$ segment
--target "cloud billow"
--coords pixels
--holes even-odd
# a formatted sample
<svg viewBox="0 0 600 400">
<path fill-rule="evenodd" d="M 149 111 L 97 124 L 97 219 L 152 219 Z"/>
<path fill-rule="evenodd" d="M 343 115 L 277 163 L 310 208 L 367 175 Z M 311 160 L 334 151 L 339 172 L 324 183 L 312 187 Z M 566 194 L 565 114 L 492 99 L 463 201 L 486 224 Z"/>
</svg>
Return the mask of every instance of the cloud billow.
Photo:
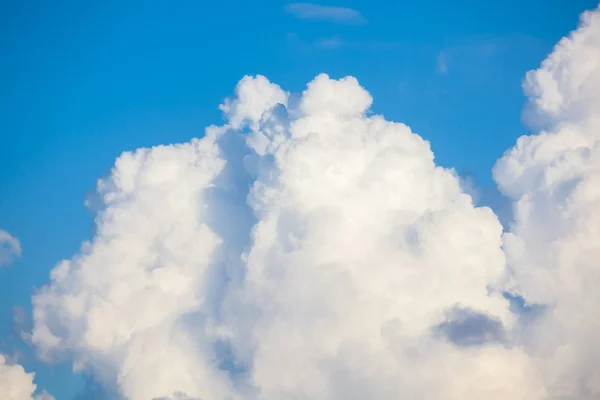
<svg viewBox="0 0 600 400">
<path fill-rule="evenodd" d="M 72 258 L 59 263 L 52 272 L 51 282 L 35 295 L 32 339 L 43 358 L 64 357 L 128 399 L 179 398 L 276 400 L 285 399 L 422 399 L 499 400 L 596 399 L 600 394 L 595 333 L 598 327 L 596 287 L 599 234 L 597 112 L 600 90 L 600 61 L 579 65 L 578 59 L 600 53 L 600 19 L 598 11 L 586 15 L 580 29 L 560 44 L 540 69 L 527 75 L 527 92 L 539 118 L 546 117 L 553 129 L 522 139 L 498 163 L 493 173 L 501 189 L 515 202 L 515 221 L 507 234 L 490 208 L 475 206 L 454 171 L 436 165 L 429 143 L 406 126 L 370 113 L 371 96 L 352 76 L 336 80 L 320 74 L 300 93 L 289 93 L 261 76 L 244 78 L 221 107 L 227 124 L 207 128 L 205 136 L 187 143 L 135 150 L 120 156 L 108 177 L 99 181 L 97 191 L 102 204 L 96 217 L 97 235 Z M 527 326 L 511 306 L 505 291 L 548 309 Z"/>
<path fill-rule="evenodd" d="M 552 399 L 592 400 L 600 397 L 600 349 L 595 338 L 600 327 L 597 309 L 600 304 L 600 296 L 597 289 L 600 276 L 598 261 L 600 256 L 600 68 L 600 10 L 583 13 L 579 29 L 562 39 L 539 69 L 528 73 L 524 85 L 529 98 L 526 114 L 527 120 L 545 128 L 538 135 L 520 137 L 515 147 L 509 150 L 494 168 L 494 176 L 500 187 L 514 202 L 515 218 L 511 230 L 504 239 L 509 268 L 505 281 L 508 290 L 534 304 L 544 304 L 549 310 L 536 318 L 536 323 L 525 326 L 522 332 L 531 344 L 529 350 L 533 355 Z"/>
<path fill-rule="evenodd" d="M 27 373 L 21 365 L 8 363 L 6 357 L 0 354 L 0 393 L 3 399 L 18 400 L 54 400 L 54 398 L 45 392 L 39 394 L 34 396 L 34 392 L 36 391 L 36 386 L 33 381 L 34 377 L 34 373 Z"/>
<path fill-rule="evenodd" d="M 263 77 L 242 79 L 234 96 L 221 106 L 229 124 L 208 128 L 204 137 L 185 144 L 155 147 L 121 155 L 109 177 L 98 182 L 98 194 L 104 203 L 97 217 L 97 236 L 72 259 L 61 262 L 52 273 L 52 282 L 33 297 L 35 326 L 31 337 L 43 356 L 67 355 L 107 385 L 117 385 L 123 396 L 134 400 L 170 396 L 177 392 L 199 398 L 348 398 L 353 393 L 384 399 L 408 393 L 420 393 L 434 399 L 450 392 L 461 398 L 472 392 L 479 395 L 527 393 L 533 399 L 539 391 L 534 380 L 522 380 L 531 367 L 526 356 L 519 349 L 503 349 L 502 344 L 487 342 L 470 349 L 433 336 L 432 328 L 444 323 L 447 312 L 457 304 L 475 310 L 509 328 L 515 321 L 501 292 L 489 293 L 488 286 L 500 278 L 504 270 L 500 223 L 490 209 L 475 207 L 453 172 L 435 165 L 429 144 L 406 126 L 367 114 L 373 98 L 352 78 L 334 80 L 321 74 L 300 95 L 291 95 Z M 478 363 L 493 362 L 502 380 L 478 370 Z M 219 362 L 221 343 L 226 343 L 228 363 Z M 471 381 L 482 381 L 476 389 Z"/>
</svg>

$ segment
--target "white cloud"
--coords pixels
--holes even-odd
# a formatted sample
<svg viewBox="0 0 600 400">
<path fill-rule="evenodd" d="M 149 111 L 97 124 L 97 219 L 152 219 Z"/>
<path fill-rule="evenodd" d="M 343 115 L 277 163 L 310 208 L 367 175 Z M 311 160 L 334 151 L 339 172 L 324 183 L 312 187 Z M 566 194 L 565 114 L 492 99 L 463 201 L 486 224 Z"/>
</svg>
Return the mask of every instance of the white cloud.
<svg viewBox="0 0 600 400">
<path fill-rule="evenodd" d="M 232 128 L 237 129 L 246 124 L 250 125 L 252 129 L 256 130 L 259 128 L 258 124 L 264 111 L 269 109 L 279 103 L 283 104 L 287 103 L 288 94 L 284 93 L 278 86 L 271 83 L 264 77 L 260 76 L 254 78 L 246 75 L 240 82 L 236 88 L 236 97 L 233 99 L 227 99 L 220 107 Z"/>
<path fill-rule="evenodd" d="M 507 303 L 499 293 L 488 293 L 488 287 L 504 270 L 504 257 L 501 248 L 501 227 L 490 209 L 475 208 L 452 172 L 435 166 L 429 145 L 405 125 L 388 122 L 379 116 L 366 116 L 372 98 L 352 77 L 336 81 L 322 75 L 309 84 L 294 110 L 286 112 L 299 117 L 286 120 L 283 108 L 266 120 L 263 129 L 272 140 L 265 155 L 274 158 L 270 172 L 255 182 L 250 200 L 259 218 L 253 232 L 253 245 L 247 255 L 247 275 L 240 294 L 235 292 L 227 305 L 226 325 L 231 331 L 233 347 L 243 363 L 252 365 L 251 380 L 259 389 L 262 399 L 301 398 L 305 399 L 488 398 L 541 398 L 542 390 L 537 385 L 526 356 L 517 349 L 508 350 L 493 342 L 469 349 L 449 342 L 448 337 L 432 338 L 433 329 L 445 321 L 447 312 L 456 306 L 475 310 L 510 327 L 512 320 Z M 477 367 L 481 364 L 494 364 L 494 372 L 486 373 Z M 255 319 L 239 321 L 239 315 L 259 315 Z"/>
<path fill-rule="evenodd" d="M 11 235 L 7 232 L 0 229 L 0 267 L 7 265 L 13 262 L 14 259 L 21 256 L 21 246 L 19 240 Z"/>
<path fill-rule="evenodd" d="M 405 126 L 368 113 L 373 98 L 352 77 L 336 80 L 320 74 L 301 94 L 290 95 L 262 77 L 241 79 L 234 98 L 224 103 L 227 126 L 209 128 L 205 137 L 187 144 L 144 149 L 120 156 L 110 176 L 97 185 L 105 206 L 96 218 L 98 235 L 70 260 L 61 262 L 52 273 L 52 282 L 33 297 L 35 325 L 32 338 L 43 356 L 65 355 L 131 400 L 167 397 L 179 392 L 194 398 L 254 398 L 264 400 L 288 398 L 411 398 L 446 399 L 449 393 L 460 399 L 542 398 L 527 356 L 517 348 L 507 349 L 489 329 L 510 330 L 514 319 L 502 294 L 488 290 L 504 271 L 504 257 L 501 247 L 501 226 L 491 209 L 475 207 L 453 172 L 436 166 L 428 143 Z M 459 334 L 478 335 L 477 347 L 460 343 Z M 479 368 L 483 363 L 495 366 L 488 372 Z"/>
<path fill-rule="evenodd" d="M 507 276 L 507 287 L 530 302 L 546 305 L 549 311 L 524 327 L 524 339 L 530 341 L 530 351 L 535 357 L 552 399 L 568 399 L 589 400 L 600 398 L 600 347 L 597 343 L 597 333 L 600 329 L 598 310 L 600 303 L 598 259 L 600 255 L 600 10 L 583 14 L 580 28 L 561 41 L 539 69 L 528 73 L 524 89 L 529 96 L 528 120 L 547 128 L 536 135 L 521 137 L 515 146 L 496 165 L 494 175 L 501 189 L 515 201 L 515 223 L 505 239 L 505 248 L 510 264 L 510 272 Z"/>
<path fill-rule="evenodd" d="M 583 13 L 579 29 L 561 40 L 552 53 L 543 63 L 541 68 L 528 74 L 525 83 L 525 90 L 529 97 L 530 105 L 528 112 L 534 114 L 546 124 L 550 123 L 554 126 L 564 123 L 576 123 L 597 115 L 600 99 L 597 88 L 600 83 L 600 55 L 598 51 L 600 35 L 599 11 Z"/>
<path fill-rule="evenodd" d="M 13 400 L 30 400 L 36 388 L 33 382 L 33 374 L 27 374 L 20 365 L 8 365 L 4 356 L 0 354 L 0 393 L 2 393 L 3 397 Z"/>
<path fill-rule="evenodd" d="M 8 364 L 6 358 L 0 353 L 0 392 L 3 400 L 54 400 L 54 398 L 45 392 L 35 396 L 34 395 L 37 386 L 33 383 L 34 377 L 34 373 L 26 373 L 22 366 L 17 364 Z"/>
<path fill-rule="evenodd" d="M 453 171 L 436 166 L 429 143 L 401 124 L 370 113 L 371 95 L 352 77 L 335 80 L 320 74 L 301 93 L 289 94 L 263 77 L 244 77 L 236 89 L 236 96 L 222 105 L 227 125 L 208 128 L 204 138 L 184 144 L 143 149 L 121 155 L 110 175 L 97 184 L 102 206 L 96 218 L 97 234 L 77 255 L 56 265 L 49 284 L 35 295 L 33 340 L 43 357 L 64 356 L 128 399 L 177 398 L 275 400 L 294 399 L 520 400 L 597 399 L 600 394 L 598 367 L 600 347 L 595 344 L 600 322 L 596 310 L 600 300 L 597 290 L 600 234 L 599 116 L 600 78 L 599 13 L 587 14 L 581 29 L 560 44 L 539 70 L 528 74 L 526 89 L 536 116 L 550 127 L 547 132 L 524 138 L 497 164 L 494 172 L 500 188 L 516 202 L 516 222 L 505 236 L 495 214 L 488 208 L 476 207 Z M 501 288 L 548 307 L 523 326 L 524 315 L 514 314 Z"/>
<path fill-rule="evenodd" d="M 291 3 L 286 5 L 285 11 L 288 13 L 293 15 L 298 18 L 308 20 L 318 20 L 349 24 L 361 24 L 366 22 L 366 21 L 360 12 L 351 8 L 341 7 L 334 7 L 321 5 L 310 3 Z"/>
<path fill-rule="evenodd" d="M 102 383 L 118 384 L 126 398 L 145 400 L 171 394 L 178 390 L 191 393 L 205 391 L 218 399 L 228 393 L 228 382 L 211 364 L 211 348 L 206 348 L 215 334 L 211 329 L 209 292 L 214 284 L 210 261 L 221 239 L 205 224 L 212 211 L 206 201 L 207 192 L 224 165 L 215 142 L 219 132 L 213 129 L 202 139 L 181 145 L 163 146 L 123 154 L 117 161 L 109 178 L 98 182 L 98 193 L 104 203 L 104 209 L 96 216 L 97 234 L 92 243 L 84 243 L 80 254 L 71 260 L 61 262 L 52 273 L 52 283 L 33 298 L 35 327 L 32 338 L 43 357 L 65 354 L 74 357 L 76 369 L 89 368 Z"/>
</svg>

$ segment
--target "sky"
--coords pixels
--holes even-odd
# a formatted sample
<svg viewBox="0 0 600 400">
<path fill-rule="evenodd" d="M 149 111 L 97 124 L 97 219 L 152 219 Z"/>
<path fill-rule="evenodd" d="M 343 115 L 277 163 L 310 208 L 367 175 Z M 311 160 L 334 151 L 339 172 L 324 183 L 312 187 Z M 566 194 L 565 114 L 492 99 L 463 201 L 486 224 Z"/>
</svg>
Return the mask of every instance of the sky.
<svg viewBox="0 0 600 400">
<path fill-rule="evenodd" d="M 594 279 L 595 227 L 599 213 L 594 190 L 599 154 L 594 135 L 598 105 L 600 29 L 598 19 L 580 28 L 582 39 L 560 49 L 554 46 L 578 26 L 581 14 L 598 6 L 597 0 L 430 1 L 297 3 L 266 0 L 262 2 L 59 2 L 7 1 L 0 12 L 0 350 L 0 389 L 5 371 L 23 380 L 23 399 L 31 399 L 31 378 L 16 367 L 34 373 L 39 395 L 44 390 L 58 400 L 132 398 L 197 398 L 283 399 L 418 398 L 432 386 L 465 400 L 466 387 L 486 398 L 491 388 L 471 386 L 489 364 L 500 394 L 526 399 L 591 398 L 600 392 L 600 377 L 593 377 L 594 353 L 570 344 L 590 341 L 597 323 L 591 316 L 599 296 L 584 296 Z M 476 348 L 453 341 L 464 319 L 490 329 Z M 407 348 L 413 349 L 419 378 L 402 393 L 392 382 L 406 378 Z M 531 322 L 523 316 L 536 307 L 556 310 Z M 510 311 L 504 297 L 526 299 L 531 305 Z M 431 366 L 456 362 L 457 377 L 442 373 Z M 382 348 L 386 331 L 401 360 Z M 496 285 L 504 295 L 495 298 L 478 289 Z M 579 324 L 568 319 L 575 309 L 584 313 Z M 343 392 L 344 378 L 355 382 Z M 503 342 L 502 351 L 487 342 Z M 513 371 L 529 376 L 523 383 Z M 476 273 L 471 264 L 486 265 Z M 423 293 L 409 290 L 417 283 Z"/>
</svg>

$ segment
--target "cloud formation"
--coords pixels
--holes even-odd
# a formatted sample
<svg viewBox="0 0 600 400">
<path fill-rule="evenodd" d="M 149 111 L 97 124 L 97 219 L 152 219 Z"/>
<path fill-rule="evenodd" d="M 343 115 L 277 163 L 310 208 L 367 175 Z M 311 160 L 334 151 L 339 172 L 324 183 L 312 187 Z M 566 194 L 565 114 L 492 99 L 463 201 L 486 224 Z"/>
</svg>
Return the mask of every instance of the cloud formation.
<svg viewBox="0 0 600 400">
<path fill-rule="evenodd" d="M 21 245 L 18 239 L 14 237 L 6 231 L 0 229 L 0 267 L 5 266 L 10 264 L 17 258 L 21 256 Z"/>
<path fill-rule="evenodd" d="M 600 9 L 583 14 L 579 28 L 568 37 L 562 39 L 540 68 L 527 74 L 524 87 L 530 98 L 526 113 L 527 120 L 546 128 L 536 135 L 521 137 L 513 148 L 495 165 L 494 174 L 500 188 L 514 200 L 515 219 L 511 232 L 506 235 L 504 242 L 509 265 L 506 281 L 507 288 L 516 295 L 523 296 L 529 303 L 546 305 L 548 311 L 540 316 L 536 322 L 525 325 L 523 335 L 529 346 L 553 399 L 593 400 L 600 397 L 600 348 L 595 338 L 600 328 L 600 319 L 597 311 L 600 304 L 600 296 L 597 289 L 600 276 L 598 262 L 600 252 Z"/>
<path fill-rule="evenodd" d="M 8 365 L 4 356 L 0 353 L 0 392 L 4 398 L 12 400 L 31 400 L 33 392 L 35 391 L 36 387 L 33 381 L 33 374 L 27 374 L 20 365 Z"/>
<path fill-rule="evenodd" d="M 52 282 L 33 297 L 35 326 L 32 339 L 44 357 L 72 356 L 76 367 L 92 371 L 104 384 L 116 386 L 125 397 L 134 400 L 168 397 L 178 393 L 201 398 L 313 399 L 390 398 L 415 395 L 439 400 L 451 393 L 457 398 L 540 398 L 542 392 L 526 354 L 483 331 L 476 346 L 462 345 L 460 323 L 451 311 L 458 309 L 489 322 L 492 329 L 509 330 L 515 321 L 502 294 L 488 289 L 503 274 L 502 227 L 490 209 L 475 207 L 453 171 L 436 166 L 428 143 L 405 126 L 368 113 L 373 98 L 352 77 L 336 80 L 320 74 L 301 94 L 289 94 L 263 77 L 241 79 L 234 96 L 221 107 L 228 122 L 225 126 L 208 128 L 205 136 L 186 144 L 143 149 L 121 155 L 109 176 L 98 183 L 98 194 L 104 205 L 96 218 L 97 234 L 73 259 L 61 262 L 52 273 Z M 482 363 L 495 366 L 488 372 L 479 368 Z"/>
<path fill-rule="evenodd" d="M 262 76 L 243 78 L 221 107 L 227 124 L 207 128 L 205 137 L 182 144 L 141 149 L 121 155 L 109 175 L 98 182 L 97 235 L 74 256 L 56 265 L 49 283 L 35 295 L 32 339 L 43 358 L 64 357 L 128 399 L 296 399 L 519 400 L 598 399 L 600 376 L 596 375 L 600 350 L 594 338 L 600 324 L 596 311 L 600 298 L 597 293 L 600 226 L 598 148 L 600 85 L 600 13 L 586 13 L 579 29 L 560 43 L 539 70 L 528 73 L 526 92 L 530 97 L 529 110 L 550 129 L 524 138 L 499 161 L 493 173 L 501 189 L 515 202 L 515 221 L 507 234 L 490 208 L 475 206 L 454 171 L 437 166 L 428 142 L 403 125 L 371 113 L 372 96 L 351 77 L 336 80 L 320 74 L 300 93 L 288 93 Z M 539 305 L 537 314 L 515 311 L 515 299 Z"/>
<path fill-rule="evenodd" d="M 11 400 L 54 400 L 54 398 L 45 392 L 43 392 L 35 396 L 36 386 L 33 381 L 35 373 L 26 373 L 22 366 L 7 359 L 6 356 L 0 353 L 0 392 L 2 399 Z M 19 240 L 3 230 L 0 230 L 0 267 L 4 263 L 8 263 L 12 262 L 13 258 L 21 255 L 21 248 Z"/>
<path fill-rule="evenodd" d="M 359 11 L 350 8 L 342 7 L 335 7 L 327 6 L 311 3 L 291 3 L 286 5 L 285 10 L 288 13 L 298 18 L 306 20 L 323 21 L 345 24 L 362 24 L 366 22 L 365 19 Z"/>
</svg>

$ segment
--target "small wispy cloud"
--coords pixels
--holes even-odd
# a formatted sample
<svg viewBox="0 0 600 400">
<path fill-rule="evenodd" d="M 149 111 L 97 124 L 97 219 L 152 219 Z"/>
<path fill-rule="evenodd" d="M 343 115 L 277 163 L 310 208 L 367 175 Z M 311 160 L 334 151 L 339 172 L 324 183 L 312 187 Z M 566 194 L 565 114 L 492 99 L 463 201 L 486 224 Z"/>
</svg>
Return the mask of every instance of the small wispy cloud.
<svg viewBox="0 0 600 400">
<path fill-rule="evenodd" d="M 21 246 L 19 240 L 11 235 L 7 232 L 0 229 L 0 267 L 11 264 L 14 258 L 20 257 L 21 253 Z"/>
<path fill-rule="evenodd" d="M 401 42 L 389 42 L 374 40 L 348 40 L 340 36 L 323 37 L 314 39 L 307 39 L 298 35 L 297 33 L 287 33 L 286 38 L 289 45 L 300 51 L 319 51 L 346 50 L 360 52 L 372 52 L 409 51 L 410 47 Z"/>
<path fill-rule="evenodd" d="M 346 45 L 346 42 L 340 38 L 336 37 L 332 37 L 330 38 L 326 38 L 322 39 L 317 42 L 318 47 L 322 48 L 323 49 L 338 49 Z"/>
<path fill-rule="evenodd" d="M 467 76 L 472 80 L 475 76 L 490 80 L 490 74 L 501 75 L 506 73 L 505 66 L 511 63 L 515 59 L 519 59 L 537 54 L 543 57 L 545 42 L 537 38 L 516 33 L 502 36 L 477 36 L 457 42 L 450 46 L 437 50 L 437 57 L 435 61 L 436 72 L 441 75 L 449 74 Z"/>
<path fill-rule="evenodd" d="M 293 46 L 297 49 L 303 51 L 322 51 L 337 50 L 345 47 L 349 47 L 350 43 L 347 42 L 343 39 L 337 36 L 330 37 L 320 38 L 313 40 L 308 40 L 301 38 L 298 34 L 294 33 L 288 33 L 286 36 L 288 43 Z"/>
<path fill-rule="evenodd" d="M 351 8 L 341 7 L 333 7 L 310 3 L 291 3 L 286 5 L 285 12 L 298 18 L 307 20 L 324 21 L 347 24 L 362 24 L 367 22 L 360 12 Z"/>
<path fill-rule="evenodd" d="M 438 54 L 437 61 L 437 69 L 436 69 L 438 74 L 446 75 L 448 72 L 448 67 L 447 56 L 445 52 L 441 52 Z"/>
</svg>

